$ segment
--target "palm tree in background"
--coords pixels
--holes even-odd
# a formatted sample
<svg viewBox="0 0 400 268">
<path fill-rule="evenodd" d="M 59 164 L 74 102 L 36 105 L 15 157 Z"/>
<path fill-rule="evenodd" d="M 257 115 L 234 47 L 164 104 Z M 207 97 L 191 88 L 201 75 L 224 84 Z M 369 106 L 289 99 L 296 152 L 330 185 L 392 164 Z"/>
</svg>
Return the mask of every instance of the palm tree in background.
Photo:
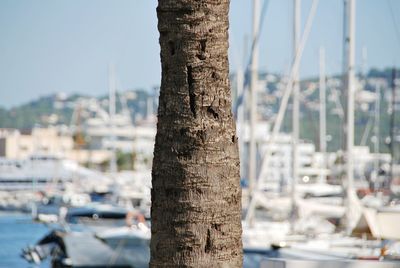
<svg viewBox="0 0 400 268">
<path fill-rule="evenodd" d="M 162 77 L 159 101 L 157 130 L 152 173 L 152 207 L 151 211 L 152 223 L 151 254 L 150 267 L 242 267 L 241 216 L 241 196 L 239 167 L 238 143 L 231 108 L 231 98 L 229 82 L 228 53 L 228 24 L 229 0 L 159 0 L 157 10 L 161 52 Z"/>
</svg>

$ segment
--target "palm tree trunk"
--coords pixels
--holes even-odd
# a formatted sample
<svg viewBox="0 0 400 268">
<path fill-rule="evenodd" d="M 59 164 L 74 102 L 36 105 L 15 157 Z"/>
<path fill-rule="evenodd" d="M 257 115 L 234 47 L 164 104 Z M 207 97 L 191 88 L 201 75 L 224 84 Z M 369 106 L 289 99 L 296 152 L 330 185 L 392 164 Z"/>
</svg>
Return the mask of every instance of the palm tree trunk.
<svg viewBox="0 0 400 268">
<path fill-rule="evenodd" d="M 241 196 L 239 166 L 238 145 L 234 122 L 231 111 L 231 102 L 228 61 L 228 24 L 229 0 L 159 0 L 157 11 L 160 37 L 162 77 L 159 101 L 157 130 L 152 173 L 152 230 L 150 267 L 242 267 L 241 216 Z"/>
</svg>

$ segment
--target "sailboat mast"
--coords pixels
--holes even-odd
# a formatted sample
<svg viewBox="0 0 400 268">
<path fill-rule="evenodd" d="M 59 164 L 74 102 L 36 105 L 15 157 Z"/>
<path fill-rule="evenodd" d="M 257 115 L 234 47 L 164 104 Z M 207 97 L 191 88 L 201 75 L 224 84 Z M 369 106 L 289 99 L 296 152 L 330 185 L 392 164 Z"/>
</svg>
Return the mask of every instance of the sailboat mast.
<svg viewBox="0 0 400 268">
<path fill-rule="evenodd" d="M 293 107 L 292 126 L 293 130 L 292 145 L 292 185 L 291 189 L 292 209 L 291 213 L 292 215 L 292 220 L 294 220 L 296 216 L 296 203 L 295 199 L 296 193 L 296 185 L 298 180 L 299 152 L 298 154 L 299 132 L 299 115 L 300 111 L 299 94 L 300 89 L 299 84 L 299 64 L 294 72 L 293 83 Z M 293 28 L 293 62 L 295 58 L 299 47 L 300 35 L 300 28 L 301 10 L 300 6 L 301 2 L 300 0 L 294 0 L 293 19 L 294 23 Z"/>
<path fill-rule="evenodd" d="M 115 84 L 115 75 L 114 66 L 110 63 L 109 70 L 109 117 L 110 139 L 110 147 L 111 151 L 110 162 L 110 172 L 114 174 L 117 170 L 116 160 L 115 143 L 115 138 L 114 121 L 116 110 L 115 104 L 116 96 L 115 98 L 116 91 Z"/>
<path fill-rule="evenodd" d="M 350 199 L 352 192 L 354 188 L 354 165 L 353 161 L 354 133 L 354 105 L 355 83 L 355 72 L 354 68 L 355 62 L 355 0 L 348 0 L 348 13 L 348 29 L 347 44 L 348 49 L 347 60 L 347 105 L 346 128 L 346 144 L 347 160 L 346 166 L 347 186 L 347 190 L 348 206 L 350 206 Z M 350 211 L 350 207 L 348 207 L 348 223 L 349 225 L 351 215 Z"/>
<path fill-rule="evenodd" d="M 325 51 L 322 46 L 319 51 L 319 61 L 320 59 L 319 66 L 320 71 L 319 84 L 319 112 L 320 130 L 319 134 L 320 134 L 319 140 L 320 144 L 320 151 L 322 155 L 322 169 L 326 169 L 327 165 L 326 156 L 327 147 L 326 136 L 326 86 L 325 63 Z M 320 174 L 320 182 L 323 182 L 325 180 L 324 175 Z"/>
<path fill-rule="evenodd" d="M 265 170 L 268 166 L 269 161 L 272 154 L 271 148 L 271 144 L 275 142 L 280 130 L 284 117 L 284 116 L 293 87 L 293 79 L 295 74 L 298 70 L 301 58 L 312 26 L 313 20 L 315 16 L 318 5 L 319 0 L 313 0 L 311 6 L 304 28 L 304 32 L 301 37 L 298 50 L 296 53 L 293 64 L 292 64 L 291 68 L 288 82 L 282 96 L 279 108 L 268 142 L 267 148 L 261 163 L 259 174 L 264 174 Z M 252 198 L 245 218 L 245 221 L 251 224 L 254 217 L 254 212 L 257 200 L 254 198 Z M 258 186 L 260 186 L 262 182 L 260 178 L 257 182 Z"/>
<path fill-rule="evenodd" d="M 347 113 L 346 115 L 347 107 L 346 99 L 347 93 L 347 69 L 348 61 L 347 57 L 348 53 L 348 39 L 347 39 L 349 35 L 348 30 L 348 17 L 349 19 L 348 10 L 349 12 L 348 4 L 348 0 L 343 0 L 343 46 L 342 53 L 343 51 L 342 58 L 342 91 L 340 97 L 340 101 L 342 105 L 343 109 L 343 123 L 345 126 L 347 119 Z M 343 152 L 346 152 L 346 147 L 347 147 L 345 139 L 346 137 L 346 126 L 340 132 L 340 139 L 339 137 L 341 147 L 340 147 Z M 344 165 L 344 160 L 342 157 L 339 162 Z"/>
<path fill-rule="evenodd" d="M 376 174 L 378 174 L 379 168 L 379 155 L 380 135 L 380 95 L 381 97 L 380 90 L 380 86 L 378 83 L 376 86 L 376 91 L 375 110 L 374 131 L 375 139 L 374 146 L 375 160 L 374 167 Z"/>
<path fill-rule="evenodd" d="M 391 158 L 390 171 L 390 175 L 389 179 L 387 183 L 387 189 L 391 191 L 391 184 L 393 180 L 394 176 L 395 155 L 395 121 L 396 101 L 396 86 L 395 82 L 396 78 L 396 70 L 397 69 L 393 68 L 392 73 L 392 99 L 391 110 L 390 131 L 390 150 Z"/>
<path fill-rule="evenodd" d="M 244 108 L 245 105 L 239 105 L 237 112 L 237 132 L 240 138 L 239 139 L 239 152 L 241 157 L 243 155 L 243 151 L 242 151 L 244 147 L 243 136 L 245 124 L 244 123 L 244 113 L 245 109 Z M 239 96 L 243 96 L 244 97 L 243 87 L 244 79 L 244 74 L 241 61 L 240 60 L 237 68 L 236 79 L 236 103 L 238 102 Z M 243 168 L 241 165 L 240 173 L 241 177 L 245 177 L 245 175 L 243 172 Z"/>
<path fill-rule="evenodd" d="M 250 131 L 249 166 L 249 186 L 250 194 L 253 193 L 255 187 L 256 181 L 256 138 L 255 131 L 256 133 L 257 115 L 257 98 L 256 94 L 257 92 L 258 70 L 258 56 L 259 52 L 258 39 L 260 15 L 260 0 L 253 0 L 253 14 L 252 37 L 252 42 L 251 65 L 250 98 Z"/>
</svg>

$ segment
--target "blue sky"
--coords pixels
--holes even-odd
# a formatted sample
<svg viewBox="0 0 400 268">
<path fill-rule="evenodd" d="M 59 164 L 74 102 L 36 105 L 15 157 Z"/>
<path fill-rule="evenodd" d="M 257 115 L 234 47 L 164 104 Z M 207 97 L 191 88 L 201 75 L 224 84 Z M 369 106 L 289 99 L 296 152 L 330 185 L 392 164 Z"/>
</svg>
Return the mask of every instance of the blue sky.
<svg viewBox="0 0 400 268">
<path fill-rule="evenodd" d="M 98 95 L 107 93 L 108 64 L 113 63 L 116 67 L 119 88 L 150 88 L 159 84 L 160 76 L 159 51 L 156 12 L 157 0 L 68 0 L 63 1 L 45 0 L 0 0 L 0 105 L 7 108 L 26 102 L 39 96 L 60 91 L 70 93 L 76 92 L 92 95 Z M 396 35 L 394 22 L 400 30 L 400 0 L 358 0 L 356 22 L 356 62 L 360 67 L 362 46 L 368 49 L 367 67 L 389 67 L 400 64 L 400 36 Z M 341 71 L 342 39 L 342 0 L 320 0 L 320 2 L 301 65 L 301 73 L 303 77 L 318 74 L 318 48 L 324 45 L 327 55 L 327 71 L 332 74 Z M 260 42 L 260 68 L 275 72 L 287 72 L 290 62 L 292 46 L 292 0 L 270 0 Z M 251 0 L 231 0 L 230 23 L 230 58 L 231 70 L 235 70 L 242 61 L 245 36 L 251 32 Z M 302 0 L 302 19 L 304 23 L 311 4 L 311 0 Z M 393 8 L 393 18 L 389 7 Z"/>
</svg>

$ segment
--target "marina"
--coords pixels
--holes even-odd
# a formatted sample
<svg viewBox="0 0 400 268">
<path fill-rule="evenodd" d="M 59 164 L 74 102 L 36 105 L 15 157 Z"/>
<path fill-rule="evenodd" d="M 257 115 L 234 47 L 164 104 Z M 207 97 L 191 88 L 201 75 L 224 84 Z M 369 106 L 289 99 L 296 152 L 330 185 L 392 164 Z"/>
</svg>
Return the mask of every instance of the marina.
<svg viewBox="0 0 400 268">
<path fill-rule="evenodd" d="M 269 1 L 252 0 L 250 49 L 244 49 L 244 61 L 230 76 L 232 96 L 232 111 L 227 118 L 235 120 L 228 142 L 219 156 L 216 147 L 207 155 L 210 145 L 217 146 L 226 133 L 218 132 L 215 127 L 229 124 L 221 119 L 224 100 L 214 97 L 209 106 L 203 104 L 209 101 L 203 91 L 200 108 L 195 99 L 193 65 L 186 65 L 185 78 L 189 88 L 188 107 L 174 107 L 184 115 L 162 126 L 159 118 L 172 118 L 158 86 L 150 91 L 121 89 L 115 65 L 110 63 L 107 70 L 108 94 L 100 97 L 56 94 L 42 101 L 50 103 L 51 110 L 29 129 L 0 126 L 0 267 L 148 267 L 155 252 L 175 246 L 181 257 L 204 244 L 201 255 L 225 248 L 223 235 L 236 232 L 232 226 L 223 224 L 224 219 L 233 216 L 228 212 L 215 216 L 213 210 L 201 215 L 206 208 L 210 209 L 216 193 L 201 184 L 203 178 L 212 178 L 212 186 L 225 184 L 215 178 L 229 179 L 234 168 L 240 173 L 241 200 L 229 200 L 233 195 L 213 205 L 222 206 L 238 202 L 237 221 L 241 220 L 241 239 L 243 246 L 243 267 L 275 268 L 310 267 L 393 268 L 400 267 L 400 134 L 398 125 L 399 95 L 400 90 L 399 69 L 394 68 L 382 74 L 356 72 L 356 17 L 358 0 L 342 0 L 343 39 L 342 74 L 327 74 L 329 53 L 322 45 L 318 51 L 318 77 L 309 78 L 301 77 L 302 63 L 306 58 L 305 51 L 321 1 L 311 0 L 306 11 L 300 0 L 290 1 L 292 40 L 292 53 L 287 70 L 278 74 L 263 70 L 260 55 L 260 42 Z M 174 211 L 180 216 L 170 220 L 174 225 L 165 227 L 177 236 L 185 233 L 188 244 L 168 242 L 168 236 L 154 227 L 154 221 L 175 212 L 170 208 L 157 214 L 164 203 L 177 201 L 182 205 Z M 185 221 L 183 209 L 192 209 L 196 217 L 215 217 L 216 221 L 199 229 L 185 229 L 199 219 Z M 235 153 L 230 146 L 237 144 L 241 167 L 232 160 L 225 169 L 205 170 L 195 160 L 206 165 L 217 159 L 218 168 Z M 196 61 L 202 62 L 209 56 L 206 52 L 206 41 L 202 39 Z M 203 125 L 194 132 L 180 123 L 188 118 Z M 162 141 L 156 131 L 170 131 L 176 128 L 179 135 L 166 135 Z M 163 158 L 155 158 L 165 144 L 172 144 Z M 168 41 L 169 58 L 176 54 L 174 41 Z M 176 187 L 187 182 L 193 189 L 180 193 Z M 193 181 L 179 181 L 180 176 L 193 176 Z M 196 232 L 205 233 L 205 239 L 195 240 Z M 155 177 L 173 178 L 156 184 Z M 222 81 L 216 72 L 212 72 L 212 79 Z M 201 208 L 185 199 L 207 205 Z M 206 193 L 215 195 L 205 203 Z M 165 164 L 169 169 L 160 169 Z"/>
</svg>

